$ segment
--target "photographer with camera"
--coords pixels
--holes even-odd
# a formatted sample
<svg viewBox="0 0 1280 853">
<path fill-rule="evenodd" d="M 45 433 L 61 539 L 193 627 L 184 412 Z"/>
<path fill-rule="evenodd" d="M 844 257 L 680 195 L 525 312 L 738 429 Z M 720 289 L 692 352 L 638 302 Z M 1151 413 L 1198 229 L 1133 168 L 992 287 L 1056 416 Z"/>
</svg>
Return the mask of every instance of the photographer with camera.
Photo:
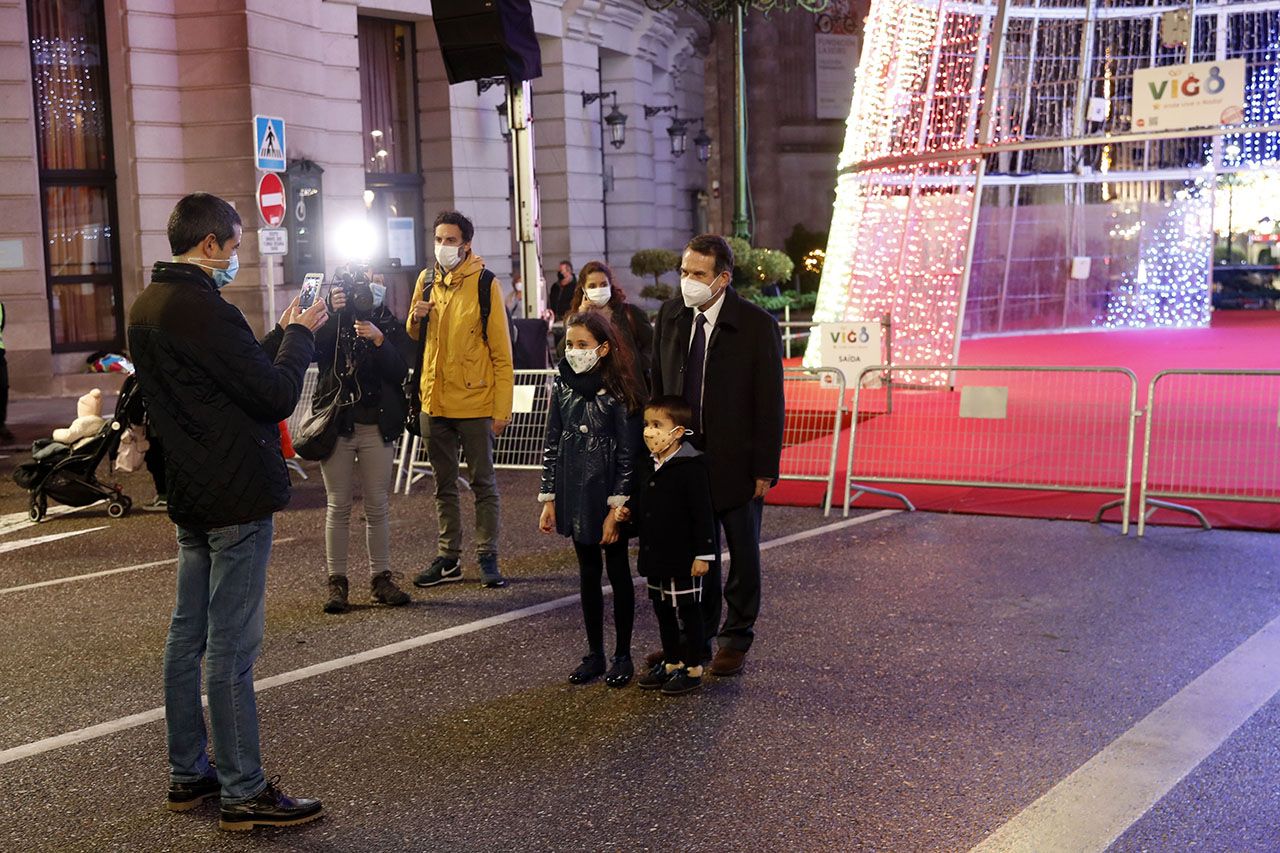
<svg viewBox="0 0 1280 853">
<path fill-rule="evenodd" d="M 407 408 L 401 387 L 408 370 L 405 355 L 409 342 L 401 322 L 384 304 L 386 288 L 366 267 L 354 265 L 336 271 L 328 296 L 330 319 L 316 334 L 316 360 L 320 372 L 312 410 L 336 404 L 334 447 L 320 463 L 327 496 L 325 537 L 328 578 L 328 598 L 323 607 L 326 613 L 337 614 L 349 611 L 347 567 L 353 494 L 357 467 L 363 498 L 371 576 L 371 600 L 390 606 L 406 605 L 411 598 L 393 582 L 390 566 L 389 496 L 393 475 L 395 443 L 403 429 Z"/>
</svg>

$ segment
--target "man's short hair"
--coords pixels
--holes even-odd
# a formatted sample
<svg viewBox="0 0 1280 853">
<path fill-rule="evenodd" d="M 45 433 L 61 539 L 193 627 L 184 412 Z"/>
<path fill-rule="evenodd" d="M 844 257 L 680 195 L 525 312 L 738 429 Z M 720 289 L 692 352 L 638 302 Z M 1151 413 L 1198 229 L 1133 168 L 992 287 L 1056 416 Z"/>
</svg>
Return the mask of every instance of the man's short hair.
<svg viewBox="0 0 1280 853">
<path fill-rule="evenodd" d="M 571 275 L 575 274 L 574 273 L 574 269 L 572 263 L 568 260 L 562 260 L 558 266 L 568 267 Z"/>
<path fill-rule="evenodd" d="M 645 407 L 646 411 L 650 410 L 664 414 L 677 426 L 687 429 L 693 429 L 693 414 L 690 405 L 682 396 L 672 395 L 663 395 L 650 400 Z"/>
<path fill-rule="evenodd" d="M 167 232 L 172 255 L 176 257 L 185 255 L 212 234 L 220 246 L 234 237 L 234 229 L 242 223 L 240 216 L 228 202 L 216 196 L 198 191 L 183 197 L 174 208 L 168 221 Z"/>
<path fill-rule="evenodd" d="M 470 243 L 474 235 L 474 225 L 470 219 L 457 210 L 445 210 L 438 213 L 433 224 L 433 229 L 443 224 L 454 225 L 461 230 L 463 243 Z"/>
<path fill-rule="evenodd" d="M 719 275 L 727 271 L 731 273 L 734 266 L 734 259 L 733 250 L 725 239 L 719 235 L 703 234 L 695 237 L 688 243 L 686 250 L 699 254 L 713 257 L 715 261 L 715 275 Z"/>
</svg>

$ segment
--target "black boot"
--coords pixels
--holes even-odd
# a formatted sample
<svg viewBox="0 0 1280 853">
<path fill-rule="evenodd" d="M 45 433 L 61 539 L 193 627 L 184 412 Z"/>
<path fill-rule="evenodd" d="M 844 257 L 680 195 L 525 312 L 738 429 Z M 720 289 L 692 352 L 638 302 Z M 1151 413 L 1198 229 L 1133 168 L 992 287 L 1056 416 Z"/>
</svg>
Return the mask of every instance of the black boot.
<svg viewBox="0 0 1280 853">
<path fill-rule="evenodd" d="M 344 576 L 330 574 L 328 582 L 329 597 L 323 608 L 325 613 L 334 614 L 346 613 L 349 609 L 348 596 L 348 579 Z"/>
<path fill-rule="evenodd" d="M 391 606 L 401 606 L 410 602 L 410 596 L 402 590 L 394 583 L 390 572 L 383 572 L 373 576 L 371 580 L 371 596 L 375 602 Z"/>
</svg>

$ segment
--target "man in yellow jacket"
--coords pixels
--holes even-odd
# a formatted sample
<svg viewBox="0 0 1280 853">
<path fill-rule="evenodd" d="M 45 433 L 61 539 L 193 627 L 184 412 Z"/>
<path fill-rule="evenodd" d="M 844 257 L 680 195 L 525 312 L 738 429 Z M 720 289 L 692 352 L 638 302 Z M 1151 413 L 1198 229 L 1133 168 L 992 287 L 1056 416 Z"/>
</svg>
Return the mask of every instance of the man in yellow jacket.
<svg viewBox="0 0 1280 853">
<path fill-rule="evenodd" d="M 425 346 L 419 383 L 421 409 L 420 424 L 435 477 L 439 534 L 438 557 L 413 579 L 416 586 L 429 587 L 462 579 L 462 540 L 460 498 L 458 487 L 459 449 L 465 452 L 476 502 L 476 549 L 484 588 L 498 588 L 507 585 L 498 568 L 499 499 L 494 468 L 494 440 L 510 422 L 514 382 L 512 352 L 502 287 L 493 275 L 485 275 L 484 261 L 470 249 L 475 227 L 467 217 L 456 211 L 443 211 L 434 222 L 436 266 L 418 276 L 406 329 L 419 346 Z M 487 329 L 482 328 L 479 292 L 482 281 L 491 289 Z M 426 319 L 426 342 L 421 341 L 422 320 Z M 431 281 L 430 295 L 424 299 L 425 285 Z"/>
</svg>

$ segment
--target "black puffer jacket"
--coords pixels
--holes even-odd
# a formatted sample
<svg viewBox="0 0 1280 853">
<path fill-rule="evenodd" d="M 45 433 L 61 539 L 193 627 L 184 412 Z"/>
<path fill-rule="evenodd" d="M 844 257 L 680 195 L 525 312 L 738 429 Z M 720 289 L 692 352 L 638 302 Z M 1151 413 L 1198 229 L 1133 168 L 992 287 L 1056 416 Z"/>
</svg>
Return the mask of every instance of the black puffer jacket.
<svg viewBox="0 0 1280 853">
<path fill-rule="evenodd" d="M 280 448 L 278 424 L 292 413 L 300 397 L 304 373 L 313 356 L 313 334 L 302 325 L 278 326 L 259 344 L 240 310 L 223 299 L 209 275 L 192 264 L 156 263 L 151 282 L 129 311 L 128 342 L 150 422 L 164 445 L 169 514 L 174 523 L 203 530 L 264 519 L 288 504 L 291 486 Z"/>
<path fill-rule="evenodd" d="M 543 472 L 540 493 L 555 496 L 557 532 L 583 543 L 599 543 L 603 536 L 603 523 L 613 497 L 618 504 L 630 495 L 642 423 L 640 414 L 628 414 L 625 404 L 604 388 L 599 373 L 575 374 L 563 361 L 551 392 L 550 411 L 545 435 Z"/>
<path fill-rule="evenodd" d="M 338 433 L 351 436 L 356 422 L 371 422 L 375 418 L 384 442 L 394 442 L 403 431 L 407 410 L 402 384 L 408 371 L 407 356 L 413 344 L 400 320 L 385 306 L 380 306 L 370 319 L 384 334 L 383 344 L 379 347 L 356 337 L 352 329 L 354 318 L 349 311 L 335 312 L 315 336 L 315 354 L 319 375 L 313 402 L 313 411 L 332 399 L 332 395 L 340 380 L 344 387 L 346 401 L 360 399 L 351 406 L 345 406 L 338 414 Z"/>
</svg>

